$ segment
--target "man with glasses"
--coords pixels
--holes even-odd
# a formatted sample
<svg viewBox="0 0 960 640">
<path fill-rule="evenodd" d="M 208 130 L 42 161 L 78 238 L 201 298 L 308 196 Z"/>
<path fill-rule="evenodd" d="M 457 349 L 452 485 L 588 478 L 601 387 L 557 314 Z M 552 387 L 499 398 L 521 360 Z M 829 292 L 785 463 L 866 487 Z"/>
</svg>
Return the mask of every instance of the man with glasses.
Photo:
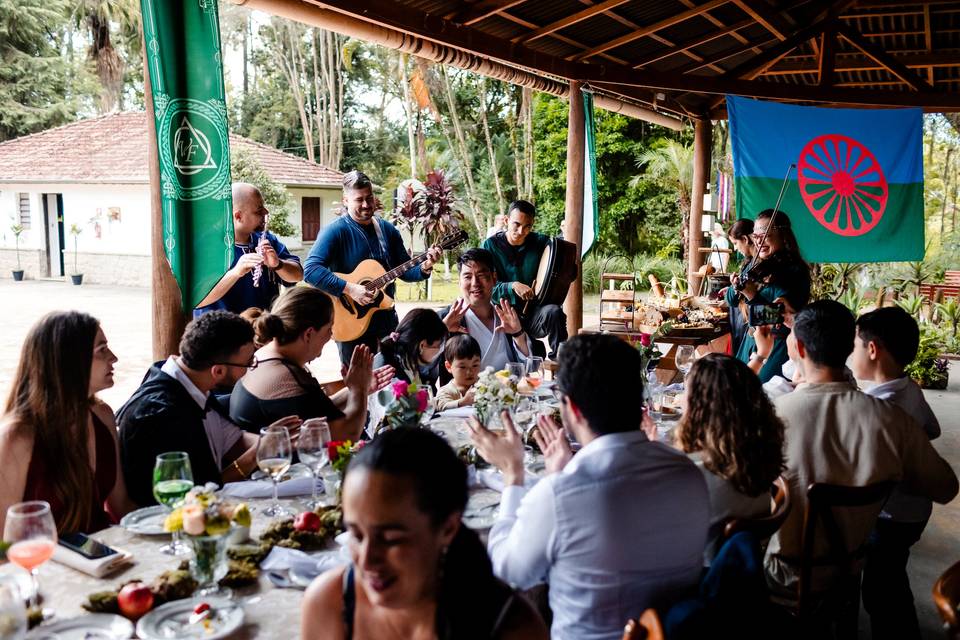
<svg viewBox="0 0 960 640">
<path fill-rule="evenodd" d="M 224 311 L 213 311 L 202 315 L 187 326 L 179 345 L 180 356 L 172 356 L 150 368 L 140 386 L 116 414 L 119 431 L 121 465 L 130 498 L 140 506 L 155 504 L 152 488 L 152 471 L 156 455 L 172 451 L 188 452 L 195 485 L 243 480 L 256 469 L 257 436 L 243 431 L 229 419 L 227 411 L 215 398 L 213 391 L 228 390 L 250 369 L 257 366 L 252 326 L 238 315 Z M 285 419 L 274 423 L 292 427 L 300 421 Z"/>
<path fill-rule="evenodd" d="M 664 606 L 698 584 L 709 521 L 709 498 L 703 475 L 686 455 L 663 443 L 650 441 L 641 429 L 644 380 L 638 352 L 620 339 L 607 335 L 582 335 L 569 339 L 561 352 L 554 392 L 560 403 L 562 427 L 546 416 L 539 417 L 535 437 L 546 459 L 546 476 L 529 489 L 525 488 L 524 444 L 505 413 L 503 435 L 494 434 L 474 419 L 470 421 L 471 437 L 480 455 L 502 471 L 505 486 L 497 520 L 489 533 L 488 547 L 496 575 L 522 590 L 547 581 L 553 618 L 551 639 L 604 640 L 620 638 L 626 619 L 639 617 L 646 608 Z M 567 437 L 573 438 L 583 446 L 574 456 Z"/>
<path fill-rule="evenodd" d="M 290 253 L 278 237 L 266 230 L 266 221 L 269 214 L 260 191 L 252 184 L 239 182 L 233 184 L 232 191 L 234 234 L 234 257 L 232 266 L 194 310 L 194 318 L 209 311 L 220 309 L 240 313 L 251 307 L 268 309 L 279 293 L 281 284 L 288 287 L 303 279 L 303 270 L 298 257 Z"/>
<path fill-rule="evenodd" d="M 334 273 L 352 273 L 363 260 L 374 259 L 388 271 L 409 260 L 410 256 L 396 227 L 376 214 L 378 208 L 370 179 L 360 171 L 354 170 L 343 177 L 343 215 L 325 228 L 311 249 L 305 264 L 305 280 L 336 298 L 346 294 L 360 305 L 373 303 L 376 292 L 370 292 L 362 285 L 345 281 Z M 379 349 L 379 340 L 393 332 L 398 324 L 398 317 L 394 308 L 375 311 L 366 331 L 356 340 L 337 343 L 342 363 L 348 365 L 354 348 L 363 343 L 375 354 Z M 442 256 L 439 247 L 432 247 L 426 261 L 401 275 L 400 279 L 409 282 L 418 282 L 429 278 L 434 264 Z M 395 298 L 395 284 L 391 283 L 384 289 L 387 295 Z"/>
</svg>

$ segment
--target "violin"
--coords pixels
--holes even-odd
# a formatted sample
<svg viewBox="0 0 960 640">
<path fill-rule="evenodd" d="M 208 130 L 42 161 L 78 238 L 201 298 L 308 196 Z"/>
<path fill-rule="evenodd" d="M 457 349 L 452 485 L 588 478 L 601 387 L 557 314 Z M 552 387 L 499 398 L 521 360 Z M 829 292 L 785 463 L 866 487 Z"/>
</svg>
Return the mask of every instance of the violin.
<svg viewBox="0 0 960 640">
<path fill-rule="evenodd" d="M 774 273 L 791 262 L 791 257 L 788 252 L 782 250 L 770 255 L 767 259 L 762 259 L 758 256 L 753 258 L 749 263 L 745 264 L 738 275 L 738 281 L 734 287 L 739 293 L 747 283 L 752 282 L 759 285 L 762 284 Z"/>
</svg>

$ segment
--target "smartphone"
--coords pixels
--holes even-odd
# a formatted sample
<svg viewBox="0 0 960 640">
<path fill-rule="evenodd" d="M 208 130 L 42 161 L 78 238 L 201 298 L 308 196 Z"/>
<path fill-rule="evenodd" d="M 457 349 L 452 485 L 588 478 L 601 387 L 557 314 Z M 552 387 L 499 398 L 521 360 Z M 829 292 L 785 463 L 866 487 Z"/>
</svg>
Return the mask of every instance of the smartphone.
<svg viewBox="0 0 960 640">
<path fill-rule="evenodd" d="M 81 533 L 74 533 L 61 536 L 58 540 L 59 544 L 88 558 L 94 560 L 102 558 L 119 553 L 116 550 L 100 542 Z"/>
<path fill-rule="evenodd" d="M 778 325 L 784 323 L 784 305 L 780 303 L 772 304 L 757 304 L 749 306 L 749 326 L 772 325 Z"/>
</svg>

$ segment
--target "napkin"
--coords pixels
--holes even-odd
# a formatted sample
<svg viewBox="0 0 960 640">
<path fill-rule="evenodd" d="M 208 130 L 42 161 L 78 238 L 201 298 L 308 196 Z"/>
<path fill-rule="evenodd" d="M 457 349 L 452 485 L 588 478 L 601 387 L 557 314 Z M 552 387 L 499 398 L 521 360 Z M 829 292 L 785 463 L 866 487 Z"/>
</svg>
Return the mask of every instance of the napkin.
<svg viewBox="0 0 960 640">
<path fill-rule="evenodd" d="M 221 495 L 238 498 L 271 498 L 273 494 L 273 483 L 269 481 L 251 481 L 226 483 L 221 491 Z M 314 479 L 310 477 L 300 477 L 278 483 L 278 496 L 282 498 L 311 495 Z M 319 483 L 318 488 L 323 485 Z"/>
<path fill-rule="evenodd" d="M 132 554 L 112 546 L 117 553 L 97 559 L 90 559 L 57 543 L 52 559 L 56 562 L 97 578 L 100 578 L 127 564 L 132 563 Z"/>
<path fill-rule="evenodd" d="M 503 476 L 499 470 L 491 468 L 476 470 L 476 479 L 479 484 L 489 489 L 502 493 L 505 487 Z M 524 488 L 529 489 L 535 485 L 539 480 L 539 478 L 529 473 L 524 473 Z"/>
<path fill-rule="evenodd" d="M 470 406 L 466 407 L 462 407 L 446 410 L 438 413 L 437 416 L 445 418 L 467 418 L 472 417 L 476 414 L 474 407 Z"/>
<path fill-rule="evenodd" d="M 309 575 L 318 575 L 326 571 L 349 563 L 349 557 L 340 550 L 327 551 L 311 555 L 301 551 L 284 547 L 274 546 L 270 553 L 261 563 L 261 569 L 268 571 L 296 570 L 302 574 Z"/>
</svg>

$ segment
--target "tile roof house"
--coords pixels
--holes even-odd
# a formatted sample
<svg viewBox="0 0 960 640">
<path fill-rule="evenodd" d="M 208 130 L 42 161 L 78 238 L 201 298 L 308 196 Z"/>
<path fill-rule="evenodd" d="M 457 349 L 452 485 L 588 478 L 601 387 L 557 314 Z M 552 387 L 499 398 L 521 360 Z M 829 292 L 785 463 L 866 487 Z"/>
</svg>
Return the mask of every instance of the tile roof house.
<svg viewBox="0 0 960 640">
<path fill-rule="evenodd" d="M 122 112 L 77 122 L 0 143 L 0 277 L 8 276 L 16 263 L 11 226 L 18 222 L 26 228 L 20 238 L 20 260 L 29 277 L 61 277 L 73 271 L 74 241 L 77 249 L 78 271 L 83 272 L 87 282 L 150 286 L 150 202 L 148 156 L 150 152 L 146 112 Z M 292 250 L 306 250 L 322 227 L 332 220 L 341 195 L 343 173 L 243 137 L 230 134 L 231 151 L 250 151 L 266 173 L 274 180 L 286 186 L 295 203 L 290 221 L 299 231 L 298 236 L 283 239 Z M 82 232 L 77 236 L 69 233 L 74 224 Z"/>
</svg>

